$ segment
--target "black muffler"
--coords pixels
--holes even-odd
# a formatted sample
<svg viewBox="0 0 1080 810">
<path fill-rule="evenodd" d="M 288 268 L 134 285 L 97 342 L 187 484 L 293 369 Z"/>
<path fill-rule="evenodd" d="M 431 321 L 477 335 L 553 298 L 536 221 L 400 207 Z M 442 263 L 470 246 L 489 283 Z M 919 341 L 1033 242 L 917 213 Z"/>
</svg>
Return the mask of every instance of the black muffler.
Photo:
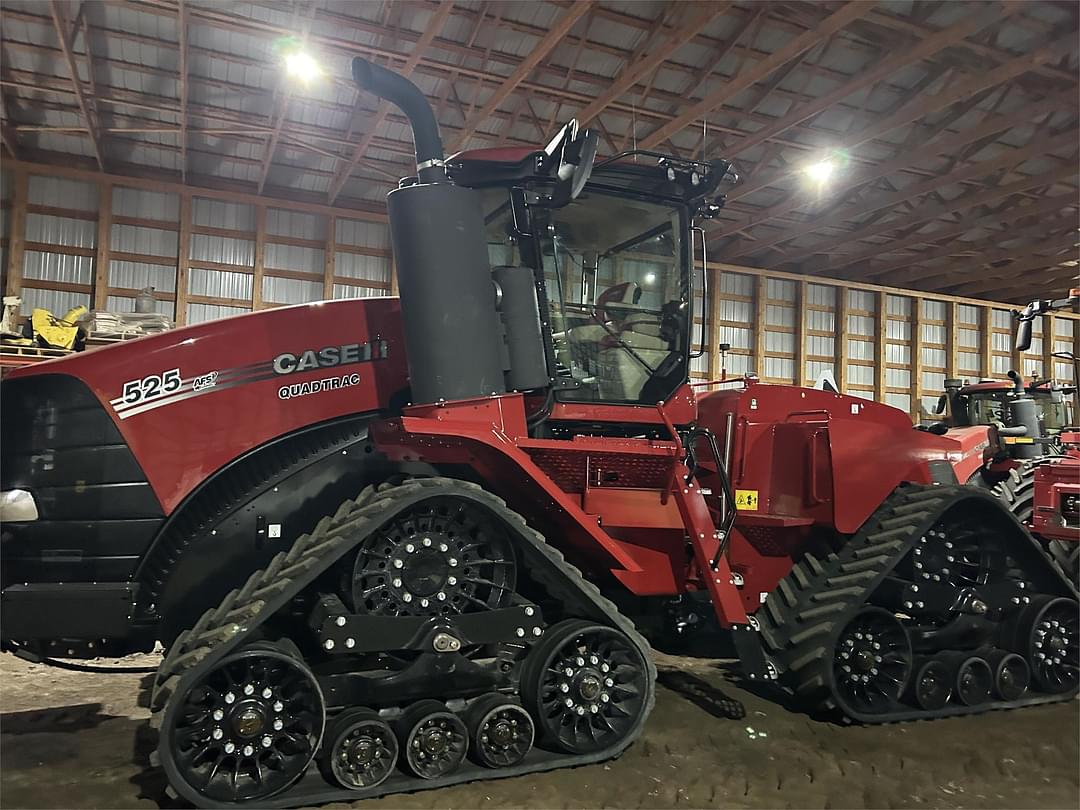
<svg viewBox="0 0 1080 810">
<path fill-rule="evenodd" d="M 491 274 L 480 193 L 450 183 L 443 165 L 443 148 L 435 116 L 422 92 L 410 80 L 358 57 L 353 62 L 353 77 L 360 87 L 398 106 L 411 122 L 417 162 L 417 182 L 392 190 L 386 198 L 400 295 L 413 403 L 421 404 L 472 398 L 505 392 L 502 339 Z"/>
</svg>

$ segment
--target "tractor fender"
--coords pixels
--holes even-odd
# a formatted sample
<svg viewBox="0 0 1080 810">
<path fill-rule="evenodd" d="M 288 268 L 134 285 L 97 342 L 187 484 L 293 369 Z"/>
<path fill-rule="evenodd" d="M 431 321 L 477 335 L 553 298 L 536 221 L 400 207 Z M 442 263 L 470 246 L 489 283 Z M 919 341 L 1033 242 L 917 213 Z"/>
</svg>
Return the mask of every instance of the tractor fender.
<svg viewBox="0 0 1080 810">
<path fill-rule="evenodd" d="M 380 414 L 370 413 L 338 419 L 290 433 L 251 450 L 212 475 L 179 505 L 162 527 L 136 573 L 139 586 L 136 620 L 155 626 L 158 639 L 167 644 L 207 609 L 287 546 L 290 539 L 312 529 L 319 518 L 370 483 L 405 474 L 430 474 L 431 469 L 422 465 L 394 463 L 376 451 L 368 439 L 368 426 Z"/>
</svg>

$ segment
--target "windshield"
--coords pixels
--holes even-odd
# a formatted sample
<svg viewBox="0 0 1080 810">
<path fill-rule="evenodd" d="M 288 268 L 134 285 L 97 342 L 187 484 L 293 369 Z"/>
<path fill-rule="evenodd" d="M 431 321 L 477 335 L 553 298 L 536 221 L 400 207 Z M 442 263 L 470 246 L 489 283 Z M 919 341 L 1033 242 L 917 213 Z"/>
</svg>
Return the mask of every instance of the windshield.
<svg viewBox="0 0 1080 810">
<path fill-rule="evenodd" d="M 988 392 L 968 395 L 969 424 L 978 425 L 989 425 L 996 422 L 1009 423 L 1007 406 L 1008 396 L 1005 392 Z M 1044 436 L 1057 435 L 1069 422 L 1066 404 L 1061 398 L 1056 399 L 1048 392 L 1029 392 L 1035 401 L 1040 428 L 1040 434 Z"/>
<path fill-rule="evenodd" d="M 544 276 L 557 373 L 563 380 L 556 393 L 560 400 L 654 404 L 667 398 L 687 379 L 689 296 L 685 237 L 686 219 L 682 207 L 602 192 L 588 187 L 576 200 L 558 209 L 532 208 L 533 225 Z M 517 252 L 505 190 L 490 190 L 486 207 L 491 264 L 532 263 Z"/>
</svg>

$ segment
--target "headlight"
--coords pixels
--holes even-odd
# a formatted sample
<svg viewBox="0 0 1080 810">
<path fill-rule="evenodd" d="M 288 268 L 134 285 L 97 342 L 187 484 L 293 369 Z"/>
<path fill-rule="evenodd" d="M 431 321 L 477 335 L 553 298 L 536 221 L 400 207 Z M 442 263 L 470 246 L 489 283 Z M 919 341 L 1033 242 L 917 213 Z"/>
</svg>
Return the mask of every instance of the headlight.
<svg viewBox="0 0 1080 810">
<path fill-rule="evenodd" d="M 31 493 L 23 490 L 16 489 L 0 492 L 0 522 L 19 521 L 36 521 L 39 517 L 36 504 Z"/>
</svg>

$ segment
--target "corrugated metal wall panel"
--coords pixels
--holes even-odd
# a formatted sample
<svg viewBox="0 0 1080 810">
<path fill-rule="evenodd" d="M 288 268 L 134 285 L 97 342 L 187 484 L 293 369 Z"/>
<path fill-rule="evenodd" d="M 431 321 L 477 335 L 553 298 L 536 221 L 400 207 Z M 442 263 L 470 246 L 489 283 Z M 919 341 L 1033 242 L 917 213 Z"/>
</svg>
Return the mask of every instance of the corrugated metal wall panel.
<svg viewBox="0 0 1080 810">
<path fill-rule="evenodd" d="M 323 281 L 306 281 L 294 279 L 271 277 L 264 277 L 262 295 L 265 302 L 292 304 L 322 300 L 323 295 Z"/>
<path fill-rule="evenodd" d="M 723 294 L 735 295 L 748 297 L 754 295 L 754 286 L 755 278 L 749 275 L 724 271 L 720 275 L 720 292 Z"/>
<path fill-rule="evenodd" d="M 95 248 L 97 224 L 92 221 L 32 213 L 27 213 L 25 220 L 25 240 L 33 242 L 38 242 L 58 246 Z"/>
<path fill-rule="evenodd" d="M 794 334 L 781 332 L 765 331 L 765 349 L 769 352 L 794 353 L 795 343 L 795 338 Z"/>
<path fill-rule="evenodd" d="M 811 330 L 831 332 L 835 330 L 835 313 L 816 310 L 810 310 L 806 312 L 806 327 Z"/>
<path fill-rule="evenodd" d="M 311 272 L 322 274 L 325 264 L 325 250 L 301 246 L 266 243 L 264 247 L 264 267 L 274 269 L 280 269 Z"/>
<path fill-rule="evenodd" d="M 768 304 L 766 307 L 766 325 L 771 326 L 778 326 L 793 327 L 795 323 L 795 309 L 791 307 Z"/>
<path fill-rule="evenodd" d="M 51 207 L 95 211 L 99 208 L 99 193 L 96 185 L 92 183 L 47 176 L 30 175 L 28 182 L 27 198 L 29 203 Z"/>
<path fill-rule="evenodd" d="M 887 314 L 907 317 L 910 316 L 912 308 L 912 299 L 906 297 L 893 295 L 887 295 Z"/>
<path fill-rule="evenodd" d="M 342 218 L 336 219 L 336 243 L 378 249 L 390 250 L 390 244 L 388 227 L 382 224 Z"/>
<path fill-rule="evenodd" d="M 273 208 L 268 208 L 266 214 L 266 233 L 274 235 L 301 239 L 324 240 L 326 235 L 325 219 L 319 215 Z"/>
<path fill-rule="evenodd" d="M 911 351 L 910 346 L 894 344 L 886 344 L 885 349 L 885 353 L 886 363 L 901 365 L 909 365 L 911 360 Z"/>
<path fill-rule="evenodd" d="M 113 188 L 112 211 L 115 215 L 144 218 L 175 222 L 179 219 L 180 198 L 178 194 L 123 187 L 118 186 Z"/>
<path fill-rule="evenodd" d="M 836 297 L 835 288 L 824 285 L 812 284 L 807 284 L 807 297 L 808 303 L 833 308 L 835 307 Z"/>
<path fill-rule="evenodd" d="M 764 377 L 774 379 L 792 379 L 794 374 L 794 360 L 786 358 L 764 357 Z"/>
<path fill-rule="evenodd" d="M 958 360 L 959 370 L 962 375 L 978 376 L 980 372 L 980 357 L 978 353 L 970 352 L 958 352 Z"/>
<path fill-rule="evenodd" d="M 334 272 L 338 275 L 342 275 L 350 279 L 363 279 L 367 281 L 379 281 L 390 284 L 390 259 L 379 256 L 364 256 L 353 253 L 339 253 L 334 256 Z"/>
<path fill-rule="evenodd" d="M 75 306 L 90 307 L 90 296 L 86 294 L 65 291 L 40 289 L 27 287 L 19 291 L 22 301 L 20 309 L 21 314 L 29 316 L 34 308 L 43 308 L 60 317 Z"/>
<path fill-rule="evenodd" d="M 254 263 L 255 245 L 254 241 L 229 237 L 216 236 L 203 234 L 191 234 L 190 260 L 234 265 L 251 268 Z"/>
<path fill-rule="evenodd" d="M 189 273 L 189 294 L 218 298 L 252 299 L 253 276 L 247 273 L 231 272 L 194 268 L 190 268 Z"/>
<path fill-rule="evenodd" d="M 923 317 L 927 319 L 945 321 L 947 316 L 947 306 L 945 302 L 936 300 L 923 299 L 922 304 L 922 311 Z"/>
<path fill-rule="evenodd" d="M 23 278 L 67 283 L 92 284 L 94 259 L 89 257 L 34 251 L 26 251 L 24 255 Z"/>
<path fill-rule="evenodd" d="M 1012 327 L 1012 318 L 1011 314 L 1008 310 L 994 309 L 992 312 L 992 325 L 995 327 L 1009 329 Z"/>
<path fill-rule="evenodd" d="M 947 341 L 947 333 L 945 325 L 931 324 L 924 323 L 922 326 L 922 341 L 937 344 L 945 344 Z"/>
<path fill-rule="evenodd" d="M 106 307 L 109 312 L 116 312 L 118 313 L 135 311 L 135 298 L 124 296 L 108 296 L 106 303 Z M 170 301 L 155 301 L 155 311 L 168 317 L 173 318 L 175 303 Z"/>
<path fill-rule="evenodd" d="M 732 349 L 749 350 L 753 348 L 753 332 L 749 329 L 745 328 L 722 325 L 718 327 L 718 338 L 717 343 L 729 343 Z"/>
<path fill-rule="evenodd" d="M 110 287 L 136 289 L 140 289 L 149 286 L 159 291 L 168 292 L 175 292 L 176 272 L 176 267 L 114 260 L 109 263 L 108 283 Z"/>
<path fill-rule="evenodd" d="M 810 361 L 806 363 L 806 376 L 808 380 L 815 381 L 824 374 L 830 374 L 835 376 L 834 364 L 820 361 Z"/>
<path fill-rule="evenodd" d="M 192 324 L 204 322 L 246 313 L 251 309 L 239 307 L 190 303 L 187 310 L 187 323 Z"/>
<path fill-rule="evenodd" d="M 730 300 L 722 300 L 719 307 L 721 320 L 748 323 L 752 322 L 754 309 L 752 304 L 749 302 Z"/>
<path fill-rule="evenodd" d="M 178 235 L 175 231 L 121 224 L 113 224 L 110 233 L 110 248 L 114 251 L 176 259 L 178 251 Z"/>
<path fill-rule="evenodd" d="M 193 197 L 192 202 L 193 223 L 198 225 L 246 231 L 254 231 L 256 226 L 256 213 L 254 205 L 234 203 L 221 200 Z"/>
<path fill-rule="evenodd" d="M 386 291 L 374 288 L 339 284 L 333 285 L 333 299 L 351 299 L 360 298 L 379 297 L 387 295 Z"/>
<path fill-rule="evenodd" d="M 980 322 L 979 311 L 977 307 L 962 304 L 957 306 L 957 319 L 958 323 L 968 325 L 978 325 Z"/>
<path fill-rule="evenodd" d="M 886 321 L 886 338 L 889 340 L 894 340 L 909 341 L 911 334 L 911 325 L 909 322 L 890 319 Z"/>
<path fill-rule="evenodd" d="M 887 368 L 885 371 L 885 381 L 887 387 L 898 388 L 909 388 L 911 385 L 911 371 L 903 369 Z"/>
<path fill-rule="evenodd" d="M 812 335 L 807 337 L 807 354 L 818 357 L 833 356 L 835 351 L 835 339 L 831 337 Z"/>
<path fill-rule="evenodd" d="M 957 345 L 961 347 L 976 349 L 979 347 L 980 332 L 976 330 L 964 328 L 957 328 L 956 335 Z"/>
<path fill-rule="evenodd" d="M 848 315 L 848 331 L 852 334 L 864 336 L 873 336 L 876 332 L 876 326 L 873 317 L 858 315 Z"/>
<path fill-rule="evenodd" d="M 885 396 L 885 403 L 905 411 L 906 412 L 910 411 L 911 403 L 911 395 L 895 393 L 887 393 Z"/>
<path fill-rule="evenodd" d="M 848 308 L 870 312 L 876 312 L 876 294 L 870 291 L 856 290 L 848 290 Z"/>
<path fill-rule="evenodd" d="M 789 302 L 794 302 L 796 297 L 796 285 L 794 281 L 779 279 L 768 278 L 766 285 L 766 294 L 768 299 Z"/>
</svg>

